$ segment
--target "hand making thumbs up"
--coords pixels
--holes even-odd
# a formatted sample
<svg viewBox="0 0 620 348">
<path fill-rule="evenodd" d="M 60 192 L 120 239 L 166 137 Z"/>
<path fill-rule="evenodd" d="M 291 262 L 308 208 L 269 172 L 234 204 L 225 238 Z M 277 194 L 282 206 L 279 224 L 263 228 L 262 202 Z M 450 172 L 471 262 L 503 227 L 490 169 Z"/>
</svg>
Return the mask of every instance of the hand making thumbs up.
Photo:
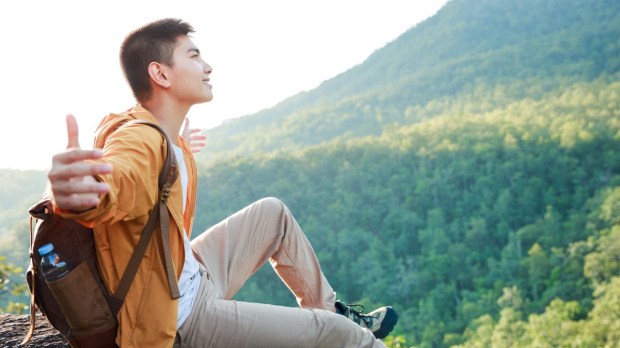
<svg viewBox="0 0 620 348">
<path fill-rule="evenodd" d="M 67 115 L 66 120 L 68 141 L 66 150 L 52 157 L 52 166 L 48 174 L 53 202 L 55 206 L 65 210 L 80 212 L 95 207 L 99 202 L 100 194 L 109 191 L 108 184 L 98 182 L 93 175 L 101 175 L 111 173 L 113 167 L 109 164 L 88 162 L 87 160 L 95 160 L 100 158 L 104 155 L 100 149 L 86 150 L 80 149 L 78 136 L 79 132 L 77 122 L 73 115 Z"/>
</svg>

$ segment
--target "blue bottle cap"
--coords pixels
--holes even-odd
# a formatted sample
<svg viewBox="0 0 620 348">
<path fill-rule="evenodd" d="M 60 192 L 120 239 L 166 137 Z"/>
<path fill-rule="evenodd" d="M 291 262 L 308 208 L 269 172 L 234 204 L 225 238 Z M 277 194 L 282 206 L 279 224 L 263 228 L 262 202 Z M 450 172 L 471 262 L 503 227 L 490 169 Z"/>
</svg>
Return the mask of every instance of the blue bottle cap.
<svg viewBox="0 0 620 348">
<path fill-rule="evenodd" d="M 38 251 L 41 256 L 42 256 L 51 252 L 55 249 L 54 248 L 53 244 L 49 243 L 47 243 L 40 247 L 39 247 Z"/>
</svg>

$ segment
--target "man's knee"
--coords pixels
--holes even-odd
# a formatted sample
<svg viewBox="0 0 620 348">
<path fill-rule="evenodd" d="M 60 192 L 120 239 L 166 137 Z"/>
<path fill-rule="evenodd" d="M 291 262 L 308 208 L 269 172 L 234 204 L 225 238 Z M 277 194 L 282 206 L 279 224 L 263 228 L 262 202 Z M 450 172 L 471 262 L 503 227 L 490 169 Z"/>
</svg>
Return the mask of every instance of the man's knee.
<svg viewBox="0 0 620 348">
<path fill-rule="evenodd" d="M 271 215 L 279 215 L 283 213 L 286 209 L 284 203 L 277 198 L 273 197 L 267 197 L 261 199 L 255 203 L 259 206 L 262 214 Z"/>
</svg>

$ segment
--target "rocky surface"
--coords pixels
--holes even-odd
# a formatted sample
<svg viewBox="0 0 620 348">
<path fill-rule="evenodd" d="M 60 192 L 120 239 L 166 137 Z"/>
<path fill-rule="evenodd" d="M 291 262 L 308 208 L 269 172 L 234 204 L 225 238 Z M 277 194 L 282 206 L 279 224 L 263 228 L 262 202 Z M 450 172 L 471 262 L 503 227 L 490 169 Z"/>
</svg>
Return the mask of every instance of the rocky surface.
<svg viewBox="0 0 620 348">
<path fill-rule="evenodd" d="M 49 324 L 45 318 L 41 316 L 37 316 L 36 327 L 32 341 L 26 346 L 20 345 L 29 328 L 29 316 L 25 315 L 18 315 L 2 314 L 0 317 L 0 348 L 16 347 L 43 348 L 61 348 L 70 347 L 63 339 L 61 335 Z"/>
</svg>

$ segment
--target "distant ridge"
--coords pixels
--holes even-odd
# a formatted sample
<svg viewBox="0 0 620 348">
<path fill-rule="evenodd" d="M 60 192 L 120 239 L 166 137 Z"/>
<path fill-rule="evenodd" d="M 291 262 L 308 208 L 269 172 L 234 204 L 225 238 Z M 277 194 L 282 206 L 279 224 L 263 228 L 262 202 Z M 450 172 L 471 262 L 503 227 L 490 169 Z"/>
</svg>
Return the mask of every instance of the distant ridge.
<svg viewBox="0 0 620 348">
<path fill-rule="evenodd" d="M 527 83 L 528 79 L 543 79 L 547 90 L 566 81 L 589 81 L 602 74 L 614 74 L 620 70 L 620 45 L 616 42 L 620 34 L 620 2 L 611 0 L 475 0 L 451 0 L 436 15 L 410 29 L 392 42 L 374 52 L 366 61 L 323 83 L 315 89 L 292 96 L 270 109 L 229 121 L 209 131 L 209 151 L 199 157 L 205 161 L 232 155 L 241 156 L 285 150 L 295 150 L 339 138 L 349 138 L 380 134 L 386 125 L 411 123 L 402 116 L 410 105 L 423 105 L 433 100 L 452 96 L 480 84 L 488 85 L 518 83 Z"/>
</svg>

